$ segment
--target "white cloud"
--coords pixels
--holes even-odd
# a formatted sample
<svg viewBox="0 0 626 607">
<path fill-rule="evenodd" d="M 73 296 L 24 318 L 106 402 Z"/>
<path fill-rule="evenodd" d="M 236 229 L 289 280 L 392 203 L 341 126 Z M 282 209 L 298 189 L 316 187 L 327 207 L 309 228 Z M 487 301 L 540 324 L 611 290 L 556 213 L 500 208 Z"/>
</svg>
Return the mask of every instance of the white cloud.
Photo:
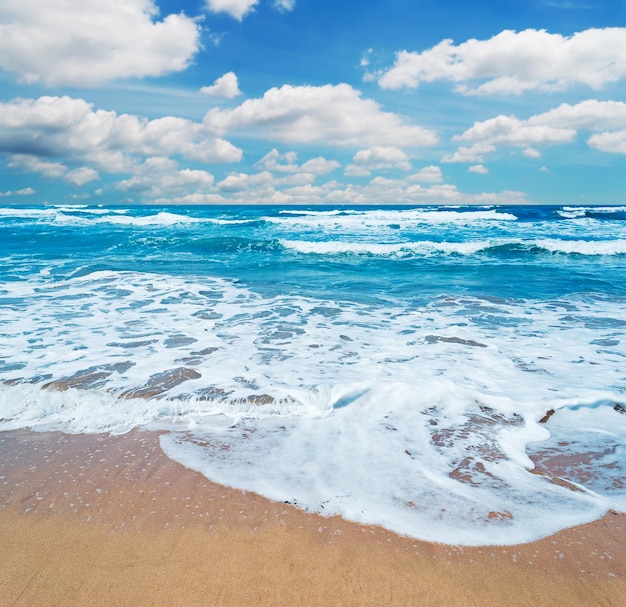
<svg viewBox="0 0 626 607">
<path fill-rule="evenodd" d="M 233 192 L 248 191 L 251 189 L 255 189 L 255 195 L 262 195 L 264 191 L 273 186 L 274 180 L 272 174 L 267 171 L 252 175 L 243 173 L 230 173 L 227 177 L 217 184 L 219 190 L 227 192 Z"/>
<path fill-rule="evenodd" d="M 601 101 L 590 99 L 574 105 L 564 103 L 552 110 L 535 116 L 529 119 L 529 124 L 538 124 L 549 125 L 560 128 L 569 128 L 591 130 L 600 130 L 626 127 L 626 103 L 613 101 Z"/>
<path fill-rule="evenodd" d="M 158 9 L 153 0 L 127 0 L 113 2 L 109 0 L 20 0 L 0 3 L 0 68 L 19 74 L 22 80 L 29 83 L 42 81 L 49 86 L 92 86 L 123 78 L 154 76 L 185 69 L 199 48 L 200 28 L 196 21 L 182 14 L 170 14 L 161 21 L 154 22 Z"/>
<path fill-rule="evenodd" d="M 619 131 L 598 133 L 591 136 L 588 140 L 588 145 L 601 151 L 612 153 L 626 154 L 626 130 L 621 130 Z"/>
<path fill-rule="evenodd" d="M 523 193 L 516 191 L 488 192 L 476 194 L 463 193 L 454 185 L 441 183 L 441 172 L 437 166 L 427 166 L 416 174 L 394 179 L 378 176 L 363 184 L 342 183 L 334 179 L 317 185 L 306 179 L 306 175 L 301 173 L 289 174 L 276 180 L 269 171 L 262 171 L 256 174 L 232 173 L 216 184 L 216 193 L 192 193 L 162 200 L 187 204 L 204 203 L 323 205 L 350 204 L 376 205 L 387 204 L 519 204 L 527 202 Z"/>
<path fill-rule="evenodd" d="M 273 4 L 276 9 L 280 11 L 287 12 L 293 11 L 295 7 L 296 0 L 274 0 Z"/>
<path fill-rule="evenodd" d="M 391 146 L 375 146 L 370 148 L 358 151 L 354 156 L 352 160 L 353 164 L 346 167 L 345 174 L 353 176 L 365 176 L 371 174 L 371 171 L 378 170 L 386 170 L 399 169 L 405 171 L 411 170 L 411 166 L 407 154 L 397 147 Z"/>
<path fill-rule="evenodd" d="M 488 174 L 489 170 L 481 164 L 476 164 L 478 165 L 473 165 L 468 168 L 468 172 L 470 172 L 480 174 Z"/>
<path fill-rule="evenodd" d="M 300 165 L 297 164 L 297 153 L 293 151 L 282 154 L 275 149 L 273 149 L 254 165 L 258 168 L 262 168 L 268 171 L 287 173 L 307 173 L 315 175 L 322 175 L 331 172 L 339 167 L 340 163 L 334 160 L 328 160 L 322 157 L 313 158 Z"/>
<path fill-rule="evenodd" d="M 482 162 L 485 155 L 496 150 L 495 146 L 488 143 L 477 143 L 469 147 L 461 146 L 456 152 L 444 156 L 441 161 L 447 163 L 467 163 Z"/>
<path fill-rule="evenodd" d="M 206 0 L 207 7 L 211 12 L 218 13 L 223 12 L 228 14 L 234 18 L 241 21 L 246 15 L 253 11 L 258 4 L 260 0 Z"/>
<path fill-rule="evenodd" d="M 541 153 L 537 150 L 531 147 L 525 148 L 522 152 L 524 156 L 531 158 L 537 158 L 541 157 Z"/>
<path fill-rule="evenodd" d="M 39 173 L 48 178 L 58 178 L 64 176 L 67 172 L 67 167 L 61 163 L 55 162 L 43 161 L 34 156 L 26 154 L 15 154 L 10 156 L 7 165 L 10 168 L 25 172 Z"/>
<path fill-rule="evenodd" d="M 423 183 L 438 183 L 443 181 L 442 170 L 437 166 L 431 165 L 423 168 L 415 174 L 410 177 L 410 181 L 415 181 Z"/>
<path fill-rule="evenodd" d="M 301 185 L 312 184 L 316 181 L 317 177 L 315 174 L 307 172 L 300 172 L 298 173 L 289 174 L 283 177 L 275 179 L 274 185 L 279 186 L 296 186 Z"/>
<path fill-rule="evenodd" d="M 231 99 L 241 94 L 238 84 L 238 80 L 236 74 L 231 71 L 216 79 L 213 85 L 204 87 L 201 88 L 200 92 L 207 95 L 229 99 Z"/>
<path fill-rule="evenodd" d="M 542 143 L 557 144 L 571 142 L 576 138 L 576 129 L 556 127 L 545 124 L 539 124 L 534 121 L 522 121 L 513 116 L 499 116 L 482 122 L 478 122 L 455 139 L 463 141 L 474 141 L 487 142 L 492 145 L 504 143 L 511 145 L 527 146 Z"/>
<path fill-rule="evenodd" d="M 298 170 L 299 168 L 297 164 L 297 153 L 292 151 L 281 154 L 278 150 L 274 148 L 258 161 L 255 166 L 259 168 L 264 168 L 269 171 L 288 172 L 293 172 Z"/>
<path fill-rule="evenodd" d="M 363 146 L 380 145 L 417 147 L 434 144 L 438 139 L 434 132 L 408 123 L 397 114 L 382 111 L 378 103 L 372 100 L 361 98 L 361 93 L 346 84 L 318 86 L 294 86 L 286 85 L 268 90 L 262 98 L 248 99 L 236 108 L 226 109 L 213 108 L 205 115 L 204 122 L 209 130 L 219 135 L 235 130 L 251 135 L 288 143 L 323 143 L 336 146 Z"/>
<path fill-rule="evenodd" d="M 546 91 L 562 90 L 577 85 L 584 85 L 596 90 L 626 77 L 626 28 L 613 27 L 600 29 L 588 29 L 569 36 L 548 33 L 544 30 L 529 29 L 519 32 L 505 30 L 487 40 L 472 39 L 455 46 L 452 40 L 444 40 L 430 49 L 420 52 L 400 51 L 393 66 L 380 74 L 378 80 L 381 87 L 386 89 L 417 88 L 421 83 L 445 80 L 457 83 L 457 91 L 466 94 L 516 94 L 535 89 Z"/>
<path fill-rule="evenodd" d="M 66 175 L 67 166 L 38 158 L 63 158 L 64 162 L 77 165 L 91 165 L 105 172 L 127 172 L 132 170 L 136 163 L 146 157 L 180 155 L 188 159 L 203 162 L 239 162 L 243 151 L 226 141 L 208 134 L 202 124 L 180 118 L 168 116 L 150 121 L 138 116 L 93 109 L 92 105 L 83 100 L 66 97 L 43 97 L 36 99 L 22 99 L 0 104 L 0 151 L 13 153 L 12 167 L 39 172 L 51 177 Z"/>
<path fill-rule="evenodd" d="M 137 169 L 132 178 L 118 182 L 117 186 L 120 190 L 143 194 L 148 196 L 179 195 L 186 195 L 189 188 L 198 194 L 205 194 L 213 191 L 214 178 L 212 174 L 202 170 L 180 169 L 178 163 L 171 159 L 160 157 L 147 158 Z"/>
<path fill-rule="evenodd" d="M 536 159 L 542 155 L 535 147 L 539 145 L 555 145 L 573 142 L 580 130 L 595 131 L 604 131 L 590 135 L 588 145 L 598 150 L 617 153 L 624 153 L 622 145 L 623 133 L 626 128 L 626 102 L 587 100 L 574 105 L 565 103 L 550 111 L 522 120 L 514 116 L 501 115 L 475 124 L 453 140 L 474 142 L 471 147 L 461 147 L 454 154 L 445 156 L 441 161 L 448 162 L 481 162 L 485 154 L 494 151 L 498 145 L 520 146 L 524 148 L 523 155 Z"/>
<path fill-rule="evenodd" d="M 0 192 L 0 197 L 22 196 L 26 196 L 30 195 L 35 194 L 35 190 L 31 187 L 27 187 L 16 191 L 10 191 Z"/>
<path fill-rule="evenodd" d="M 345 166 L 344 175 L 350 177 L 368 177 L 371 175 L 371 171 L 369 169 L 352 164 Z"/>
<path fill-rule="evenodd" d="M 81 167 L 70 171 L 66 174 L 64 178 L 67 183 L 77 186 L 81 186 L 92 181 L 99 179 L 99 173 L 90 167 Z"/>
<path fill-rule="evenodd" d="M 341 165 L 337 160 L 328 160 L 322 157 L 316 157 L 305 162 L 299 167 L 299 171 L 309 172 L 315 175 L 321 175 L 329 173 L 340 167 Z"/>
<path fill-rule="evenodd" d="M 311 204 L 314 200 L 321 204 L 345 203 L 356 204 L 478 204 L 514 204 L 527 202 L 522 192 L 507 191 L 491 193 L 467 194 L 458 190 L 456 186 L 449 184 L 435 184 L 426 186 L 409 182 L 405 179 L 394 180 L 381 177 L 377 177 L 364 186 L 354 186 L 334 183 L 332 187 L 323 186 L 313 191 L 299 190 L 296 197 L 292 191 L 287 190 L 283 193 L 294 196 L 292 202 Z"/>
<path fill-rule="evenodd" d="M 360 62 L 360 66 L 363 67 L 367 67 L 370 65 L 371 61 L 371 55 L 373 54 L 374 50 L 375 49 L 369 48 L 362 54 Z"/>
</svg>

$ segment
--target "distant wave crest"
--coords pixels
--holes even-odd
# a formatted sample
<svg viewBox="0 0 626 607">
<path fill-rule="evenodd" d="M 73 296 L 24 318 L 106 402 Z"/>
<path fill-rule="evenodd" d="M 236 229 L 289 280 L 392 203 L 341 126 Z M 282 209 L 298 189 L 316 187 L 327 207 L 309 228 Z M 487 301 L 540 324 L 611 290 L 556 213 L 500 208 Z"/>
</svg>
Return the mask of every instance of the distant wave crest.
<svg viewBox="0 0 626 607">
<path fill-rule="evenodd" d="M 574 254 L 594 256 L 626 254 L 626 240 L 593 241 L 550 239 L 528 241 L 516 240 L 490 240 L 463 242 L 444 242 L 426 241 L 399 243 L 374 243 L 339 241 L 280 240 L 280 244 L 285 248 L 303 254 L 330 255 L 364 255 L 401 258 L 411 256 L 448 255 L 471 255 L 481 252 L 500 249 L 527 251 L 540 249 L 553 253 Z"/>
</svg>

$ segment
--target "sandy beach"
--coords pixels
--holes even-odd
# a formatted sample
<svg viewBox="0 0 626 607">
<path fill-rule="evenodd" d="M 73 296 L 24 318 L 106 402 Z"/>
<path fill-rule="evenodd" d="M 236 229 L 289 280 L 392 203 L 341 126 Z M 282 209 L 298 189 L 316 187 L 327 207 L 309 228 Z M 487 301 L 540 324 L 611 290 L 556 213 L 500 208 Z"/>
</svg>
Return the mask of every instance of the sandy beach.
<svg viewBox="0 0 626 607">
<path fill-rule="evenodd" d="M 377 528 L 309 514 L 288 504 L 274 503 L 257 495 L 223 487 L 168 459 L 160 450 L 157 434 L 135 431 L 122 436 L 40 433 L 24 430 L 0 433 L 0 606 L 98 605 L 319 606 L 364 605 L 479 606 L 622 606 L 626 595 L 626 516 L 612 513 L 591 524 L 564 531 L 534 543 L 519 546 L 459 547 L 424 543 Z"/>
</svg>

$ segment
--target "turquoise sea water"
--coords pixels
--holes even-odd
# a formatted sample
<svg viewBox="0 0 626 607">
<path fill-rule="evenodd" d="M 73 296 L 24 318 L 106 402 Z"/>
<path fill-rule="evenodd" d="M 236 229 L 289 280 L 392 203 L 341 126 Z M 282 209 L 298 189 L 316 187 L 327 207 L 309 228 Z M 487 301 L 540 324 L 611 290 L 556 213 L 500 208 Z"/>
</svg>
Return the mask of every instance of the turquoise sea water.
<svg viewBox="0 0 626 607">
<path fill-rule="evenodd" d="M 168 455 L 222 483 L 254 491 L 313 511 L 384 526 L 423 539 L 463 544 L 512 543 L 529 540 L 600 516 L 609 509 L 626 510 L 626 207 L 417 207 L 284 209 L 277 207 L 0 207 L 0 429 L 28 427 L 79 432 L 124 432 L 135 427 L 166 429 L 161 445 Z"/>
</svg>

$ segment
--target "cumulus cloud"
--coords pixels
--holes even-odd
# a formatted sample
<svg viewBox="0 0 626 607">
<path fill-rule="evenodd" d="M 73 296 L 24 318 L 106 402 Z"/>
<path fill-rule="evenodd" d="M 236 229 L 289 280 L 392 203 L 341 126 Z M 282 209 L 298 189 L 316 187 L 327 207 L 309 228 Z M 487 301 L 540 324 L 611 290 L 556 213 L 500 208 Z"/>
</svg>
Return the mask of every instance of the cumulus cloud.
<svg viewBox="0 0 626 607">
<path fill-rule="evenodd" d="M 281 192 L 286 198 L 285 203 L 296 204 L 399 204 L 520 204 L 527 202 L 523 193 L 516 191 L 488 192 L 477 194 L 466 194 L 453 185 L 440 183 L 429 185 L 414 183 L 405 178 L 395 180 L 378 176 L 365 185 L 349 185 L 333 182 L 317 186 L 294 187 Z"/>
<path fill-rule="evenodd" d="M 81 167 L 70 171 L 66 174 L 64 178 L 67 183 L 77 186 L 81 186 L 92 181 L 99 179 L 99 173 L 90 167 Z"/>
<path fill-rule="evenodd" d="M 300 143 L 309 144 L 321 142 L 337 146 L 365 146 L 380 145 L 417 147 L 435 144 L 438 138 L 434 132 L 408 123 L 397 114 L 382 111 L 378 103 L 361 97 L 361 93 L 346 84 L 318 86 L 294 86 L 286 85 L 268 90 L 262 98 L 248 99 L 236 108 L 226 109 L 213 108 L 205 115 L 204 124 L 212 132 L 219 135 L 235 131 L 287 143 Z"/>
<path fill-rule="evenodd" d="M 231 71 L 218 78 L 211 86 L 202 87 L 200 91 L 202 93 L 210 96 L 219 97 L 227 99 L 231 99 L 241 94 L 238 84 L 238 80 L 236 74 Z"/>
<path fill-rule="evenodd" d="M 481 164 L 476 164 L 478 165 L 473 165 L 468 168 L 468 172 L 470 172 L 480 174 L 488 174 L 488 169 Z"/>
<path fill-rule="evenodd" d="M 320 183 L 307 182 L 303 173 L 285 173 L 285 177 L 276 177 L 269 170 L 256 173 L 234 172 L 215 184 L 215 189 L 204 192 L 197 191 L 166 199 L 172 202 L 191 204 L 206 203 L 322 205 L 355 204 L 371 205 L 390 204 L 519 204 L 527 202 L 523 193 L 516 191 L 487 192 L 476 194 L 470 194 L 460 191 L 455 185 L 443 183 L 440 168 L 431 164 L 417 172 L 397 178 L 377 176 L 365 183 L 356 184 L 348 182 L 344 183 L 335 179 Z"/>
<path fill-rule="evenodd" d="M 405 171 L 412 169 L 407 154 L 397 147 L 391 146 L 375 146 L 370 148 L 358 151 L 354 156 L 352 160 L 352 164 L 347 167 L 344 174 L 354 176 L 366 176 L 371 174 L 371 171 L 378 170 L 386 170 L 399 169 Z"/>
<path fill-rule="evenodd" d="M 482 162 L 485 155 L 496 150 L 495 146 L 489 143 L 477 143 L 469 147 L 460 146 L 458 150 L 452 154 L 445 155 L 441 161 L 447 163 L 467 163 Z"/>
<path fill-rule="evenodd" d="M 279 153 L 277 149 L 273 149 L 254 165 L 258 168 L 262 168 L 268 171 L 287 173 L 305 173 L 315 175 L 322 175 L 331 172 L 339 167 L 340 163 L 334 160 L 328 160 L 322 157 L 313 158 L 300 165 L 297 164 L 297 152 L 291 151 L 283 154 Z"/>
<path fill-rule="evenodd" d="M 626 28 L 612 27 L 588 29 L 569 36 L 553 34 L 543 30 L 528 29 L 520 32 L 505 30 L 487 40 L 470 39 L 458 45 L 448 39 L 423 52 L 402 51 L 397 53 L 394 65 L 378 75 L 378 82 L 383 89 L 417 88 L 421 83 L 444 80 L 456 83 L 459 93 L 479 95 L 500 94 L 511 95 L 534 89 L 546 91 L 562 90 L 577 85 L 584 85 L 596 90 L 626 77 Z"/>
<path fill-rule="evenodd" d="M 31 187 L 27 187 L 16 191 L 10 191 L 0 192 L 0 197 L 24 196 L 32 195 L 35 194 L 35 190 Z"/>
<path fill-rule="evenodd" d="M 507 145 L 524 147 L 523 155 L 536 158 L 541 155 L 535 146 L 562 144 L 574 141 L 581 130 L 602 132 L 591 135 L 587 142 L 591 147 L 604 151 L 623 153 L 620 143 L 624 136 L 619 134 L 626 128 L 626 102 L 588 100 L 574 105 L 565 103 L 550 111 L 522 120 L 514 116 L 500 116 L 481 122 L 477 122 L 454 140 L 475 142 L 471 148 L 462 147 L 454 154 L 445 158 L 446 162 L 479 162 L 484 154 L 495 150 L 497 145 Z"/>
<path fill-rule="evenodd" d="M 231 173 L 227 177 L 217 184 L 218 189 L 227 192 L 237 192 L 255 190 L 255 195 L 263 195 L 264 191 L 273 186 L 274 178 L 271 173 L 265 171 L 257 174 Z"/>
<path fill-rule="evenodd" d="M 1 2 L 0 7 L 0 68 L 17 73 L 23 81 L 31 83 L 41 81 L 50 86 L 94 86 L 118 79 L 160 75 L 185 69 L 199 48 L 200 26 L 195 20 L 182 14 L 171 14 L 156 22 L 158 9 L 153 0 L 127 0 L 115 2 L 108 0 L 21 0 L 16 2 Z"/>
<path fill-rule="evenodd" d="M 531 118 L 528 123 L 548 125 L 560 128 L 571 128 L 579 130 L 599 130 L 626 127 L 626 103 L 613 101 L 601 101 L 590 99 L 574 105 L 564 103 L 554 109 Z"/>
<path fill-rule="evenodd" d="M 371 61 L 371 57 L 374 51 L 374 49 L 373 48 L 369 48 L 364 52 L 362 54 L 360 62 L 360 66 L 363 67 L 367 67 L 370 65 Z"/>
<path fill-rule="evenodd" d="M 588 140 L 588 145 L 601 151 L 612 153 L 626 154 L 626 130 L 621 130 L 619 131 L 598 133 L 591 136 Z"/>
<path fill-rule="evenodd" d="M 206 5 L 208 10 L 214 13 L 225 13 L 240 21 L 255 10 L 259 3 L 259 0 L 206 0 Z M 272 0 L 272 4 L 273 8 L 281 12 L 289 12 L 295 9 L 296 0 Z"/>
<path fill-rule="evenodd" d="M 273 4 L 276 9 L 280 11 L 287 12 L 293 11 L 295 7 L 296 0 L 274 0 Z"/>
<path fill-rule="evenodd" d="M 433 165 L 431 165 L 423 168 L 409 178 L 410 181 L 414 181 L 424 183 L 438 183 L 443 181 L 443 176 L 440 167 Z"/>
<path fill-rule="evenodd" d="M 586 142 L 590 147 L 603 151 L 615 153 L 626 153 L 623 143 L 626 130 L 626 103 L 614 101 L 600 101 L 591 99 L 573 105 L 566 103 L 544 113 L 535 115 L 525 120 L 512 116 L 501 115 L 481 122 L 477 122 L 463 133 L 454 137 L 455 141 L 472 142 L 470 147 L 462 146 L 455 152 L 442 157 L 442 162 L 458 162 L 481 163 L 485 155 L 496 150 L 497 146 L 504 145 L 522 147 L 524 157 L 537 158 L 542 155 L 536 146 L 566 144 L 572 142 L 577 138 L 579 131 L 595 131 Z"/>
<path fill-rule="evenodd" d="M 210 135 L 202 124 L 180 118 L 168 116 L 151 121 L 139 116 L 94 109 L 92 105 L 83 100 L 66 97 L 42 97 L 37 99 L 22 99 L 0 104 L 0 151 L 11 153 L 10 167 L 41 173 L 50 177 L 64 176 L 67 172 L 67 164 L 82 166 L 90 165 L 106 172 L 123 172 L 132 170 L 136 163 L 147 157 L 180 155 L 188 159 L 203 162 L 239 162 L 243 152 L 227 141 Z M 50 161 L 56 158 L 63 158 L 64 164 Z"/>
<path fill-rule="evenodd" d="M 537 158 L 541 157 L 541 153 L 537 150 L 531 147 L 525 148 L 522 152 L 524 156 L 531 158 Z"/>
<path fill-rule="evenodd" d="M 28 154 L 12 154 L 9 158 L 8 167 L 23 172 L 38 173 L 47 178 L 58 178 L 63 176 L 67 173 L 68 169 L 64 164 L 56 162 L 43 161 L 36 157 Z"/>
<path fill-rule="evenodd" d="M 504 143 L 526 147 L 535 144 L 555 144 L 571 142 L 576 138 L 576 129 L 555 126 L 543 123 L 539 123 L 535 120 L 520 120 L 514 116 L 507 116 L 501 115 L 482 122 L 477 122 L 456 139 L 463 141 L 478 141 L 492 145 Z"/>
<path fill-rule="evenodd" d="M 132 178 L 118 182 L 117 187 L 121 190 L 144 195 L 156 197 L 166 195 L 185 195 L 188 189 L 192 189 L 197 194 L 207 194 L 213 190 L 214 178 L 212 174 L 202 170 L 180 169 L 178 163 L 172 159 L 161 157 L 153 157 L 145 160 L 135 171 Z"/>
<path fill-rule="evenodd" d="M 226 13 L 236 19 L 241 21 L 246 15 L 253 11 L 258 4 L 260 0 L 206 0 L 207 7 L 211 12 L 218 13 Z"/>
</svg>

